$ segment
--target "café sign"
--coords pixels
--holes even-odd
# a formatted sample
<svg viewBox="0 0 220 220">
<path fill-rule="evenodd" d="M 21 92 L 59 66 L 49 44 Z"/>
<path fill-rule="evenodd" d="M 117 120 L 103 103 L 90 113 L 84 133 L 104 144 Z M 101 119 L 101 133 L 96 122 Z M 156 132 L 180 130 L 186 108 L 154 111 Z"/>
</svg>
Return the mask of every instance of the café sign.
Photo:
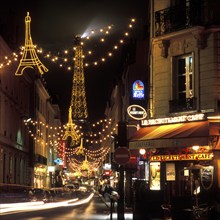
<svg viewBox="0 0 220 220">
<path fill-rule="evenodd" d="M 205 115 L 203 114 L 195 114 L 191 115 L 186 115 L 171 117 L 164 118 L 148 119 L 148 120 L 146 119 L 141 121 L 141 125 L 144 126 L 153 125 L 168 124 L 175 123 L 188 122 L 204 120 L 205 119 Z"/>
<path fill-rule="evenodd" d="M 211 160 L 213 158 L 213 154 L 211 153 L 199 153 L 195 154 L 184 154 L 168 155 L 155 155 L 150 157 L 150 161 L 152 162 L 153 161 L 172 161 L 189 160 Z"/>
<path fill-rule="evenodd" d="M 128 105 L 127 111 L 128 115 L 132 118 L 136 120 L 142 120 L 146 118 L 147 117 L 147 113 L 145 109 L 142 106 L 138 105 L 130 105 L 129 107 Z"/>
</svg>

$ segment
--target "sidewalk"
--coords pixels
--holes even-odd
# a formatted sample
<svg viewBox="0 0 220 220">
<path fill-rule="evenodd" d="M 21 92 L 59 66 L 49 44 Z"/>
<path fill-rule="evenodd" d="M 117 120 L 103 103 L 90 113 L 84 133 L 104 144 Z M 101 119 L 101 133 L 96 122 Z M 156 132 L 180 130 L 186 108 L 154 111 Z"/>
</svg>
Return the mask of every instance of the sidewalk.
<svg viewBox="0 0 220 220">
<path fill-rule="evenodd" d="M 97 192 L 96 193 L 101 199 L 109 209 L 109 215 L 107 219 L 105 220 L 118 220 L 117 215 L 117 203 L 115 203 L 114 211 L 113 212 L 111 217 L 110 208 L 111 208 L 110 205 L 111 205 L 110 202 L 106 202 L 106 201 L 102 195 Z M 133 220 L 133 213 L 132 209 L 129 208 L 125 208 L 124 213 L 124 220 Z M 163 220 L 165 219 L 159 218 L 150 218 L 150 220 Z M 142 220 L 141 218 L 140 220 Z"/>
<path fill-rule="evenodd" d="M 100 197 L 103 202 L 109 209 L 109 215 L 106 220 L 117 220 L 117 203 L 115 203 L 114 208 L 112 215 L 112 218 L 111 215 L 111 206 L 110 202 L 107 202 L 102 195 L 97 192 L 95 193 Z M 133 215 L 132 210 L 128 209 L 125 208 L 125 212 L 124 214 L 125 220 L 133 220 Z"/>
</svg>

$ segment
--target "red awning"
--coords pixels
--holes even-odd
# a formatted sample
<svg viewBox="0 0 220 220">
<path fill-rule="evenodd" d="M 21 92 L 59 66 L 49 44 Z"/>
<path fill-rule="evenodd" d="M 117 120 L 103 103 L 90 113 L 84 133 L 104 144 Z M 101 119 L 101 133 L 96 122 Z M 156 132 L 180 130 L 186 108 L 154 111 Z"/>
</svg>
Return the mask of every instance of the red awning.
<svg viewBox="0 0 220 220">
<path fill-rule="evenodd" d="M 149 148 L 153 147 L 154 148 L 177 147 L 184 147 L 196 145 L 205 146 L 209 145 L 210 127 L 208 121 L 201 121 L 199 122 L 192 122 L 172 124 L 165 125 L 151 126 L 140 128 L 136 133 L 129 141 L 129 145 L 130 149 L 135 149 L 143 147 L 145 148 Z"/>
</svg>

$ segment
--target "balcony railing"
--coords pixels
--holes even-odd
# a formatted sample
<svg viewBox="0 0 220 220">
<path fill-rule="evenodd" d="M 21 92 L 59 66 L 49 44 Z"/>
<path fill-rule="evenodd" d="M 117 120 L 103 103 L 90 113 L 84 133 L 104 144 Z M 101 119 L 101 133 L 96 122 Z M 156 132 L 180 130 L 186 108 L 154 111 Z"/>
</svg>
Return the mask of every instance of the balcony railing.
<svg viewBox="0 0 220 220">
<path fill-rule="evenodd" d="M 170 113 L 179 112 L 189 111 L 196 110 L 196 99 L 194 96 L 193 98 L 189 98 L 178 100 L 173 100 L 169 101 L 170 109 Z"/>
<path fill-rule="evenodd" d="M 219 24 L 220 22 L 219 9 L 220 11 L 220 4 L 214 1 L 203 0 L 197 1 L 192 0 L 188 0 L 185 5 L 179 5 L 172 7 L 171 7 L 155 12 L 155 36 L 161 36 L 161 35 L 169 33 L 188 28 L 199 25 L 203 26 Z"/>
</svg>

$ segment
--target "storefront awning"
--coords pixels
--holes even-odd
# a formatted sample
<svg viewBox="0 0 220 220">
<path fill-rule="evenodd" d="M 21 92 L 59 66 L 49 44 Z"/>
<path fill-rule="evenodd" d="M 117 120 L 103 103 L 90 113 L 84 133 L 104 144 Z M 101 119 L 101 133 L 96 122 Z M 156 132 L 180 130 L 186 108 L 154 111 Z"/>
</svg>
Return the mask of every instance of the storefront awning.
<svg viewBox="0 0 220 220">
<path fill-rule="evenodd" d="M 151 126 L 140 128 L 137 132 L 129 141 L 129 149 L 148 148 L 160 148 L 181 147 L 185 147 L 197 145 L 201 146 L 205 146 L 209 145 L 209 137 L 210 133 L 209 126 L 209 121 L 201 121 L 199 122 L 192 122 L 172 124 L 165 125 Z"/>
</svg>

